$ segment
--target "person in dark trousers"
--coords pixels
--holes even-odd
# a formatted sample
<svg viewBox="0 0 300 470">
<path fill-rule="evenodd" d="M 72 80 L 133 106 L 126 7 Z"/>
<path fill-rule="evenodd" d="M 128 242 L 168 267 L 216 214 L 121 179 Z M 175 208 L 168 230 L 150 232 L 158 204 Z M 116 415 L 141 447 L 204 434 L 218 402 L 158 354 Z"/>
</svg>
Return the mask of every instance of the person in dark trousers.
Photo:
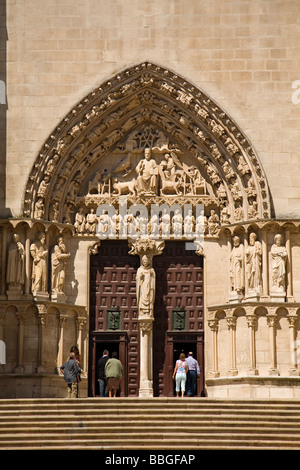
<svg viewBox="0 0 300 470">
<path fill-rule="evenodd" d="M 188 357 L 186 361 L 188 365 L 188 369 L 186 391 L 187 396 L 191 396 L 194 397 L 196 393 L 197 383 L 197 378 L 200 374 L 200 370 L 198 362 L 193 356 L 193 352 L 189 352 Z"/>
<path fill-rule="evenodd" d="M 106 349 L 105 351 L 104 349 L 102 357 L 99 360 L 97 366 L 97 375 L 99 383 L 99 387 L 100 397 L 104 397 L 107 396 L 106 391 L 107 384 L 107 380 L 105 374 L 105 365 L 109 358 L 109 353 Z"/>
<path fill-rule="evenodd" d="M 78 398 L 79 390 L 79 386 L 78 384 L 80 376 L 81 370 L 75 358 L 75 355 L 72 351 L 69 355 L 69 359 L 60 367 L 61 372 L 64 374 L 64 378 L 67 384 L 68 389 L 68 393 L 67 398 Z"/>
</svg>

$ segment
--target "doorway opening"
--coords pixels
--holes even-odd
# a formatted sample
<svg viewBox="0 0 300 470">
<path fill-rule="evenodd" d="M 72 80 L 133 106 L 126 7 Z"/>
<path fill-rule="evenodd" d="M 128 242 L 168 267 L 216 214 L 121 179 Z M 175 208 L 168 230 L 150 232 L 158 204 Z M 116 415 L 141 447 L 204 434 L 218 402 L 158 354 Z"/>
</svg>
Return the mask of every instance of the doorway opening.
<svg viewBox="0 0 300 470">
<path fill-rule="evenodd" d="M 191 352 L 193 353 L 193 357 L 197 360 L 197 343 L 195 342 L 182 342 L 178 341 L 180 342 L 174 342 L 173 345 L 173 370 L 174 370 L 176 362 L 179 358 L 181 353 L 184 353 L 186 358 L 188 357 L 190 351 Z M 199 392 L 200 385 L 197 379 L 196 391 L 195 396 L 197 396 Z M 174 396 L 176 396 L 175 383 L 175 379 L 174 382 L 174 391 L 173 389 Z M 186 386 L 185 397 L 187 393 L 187 388 Z"/>
<path fill-rule="evenodd" d="M 96 368 L 94 380 L 94 396 L 96 397 L 100 395 L 99 382 L 98 383 L 97 365 L 99 360 L 102 356 L 105 349 L 106 351 L 107 349 L 109 358 L 111 358 L 113 353 L 116 352 L 117 354 L 117 358 L 119 358 L 119 342 L 107 342 L 97 341 L 95 345 L 96 349 L 95 354 L 95 360 Z M 118 394 L 119 396 L 119 392 L 118 390 Z"/>
</svg>

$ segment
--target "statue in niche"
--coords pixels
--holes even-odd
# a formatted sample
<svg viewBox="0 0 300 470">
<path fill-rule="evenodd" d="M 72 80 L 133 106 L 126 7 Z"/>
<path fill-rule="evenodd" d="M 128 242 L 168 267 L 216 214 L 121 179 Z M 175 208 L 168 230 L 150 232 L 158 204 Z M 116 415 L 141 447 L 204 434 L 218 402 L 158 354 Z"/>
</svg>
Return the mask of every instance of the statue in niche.
<svg viewBox="0 0 300 470">
<path fill-rule="evenodd" d="M 42 219 L 43 217 L 44 208 L 44 204 L 43 199 L 38 199 L 35 205 L 34 216 L 34 218 L 38 219 Z"/>
<path fill-rule="evenodd" d="M 210 213 L 210 215 L 208 219 L 208 226 L 209 234 L 211 235 L 215 235 L 217 232 L 220 225 L 220 222 L 219 217 L 215 212 L 215 210 L 211 210 Z"/>
<path fill-rule="evenodd" d="M 238 169 L 244 176 L 247 172 L 248 174 L 250 171 L 249 167 L 245 160 L 243 156 L 239 155 L 238 162 Z"/>
<path fill-rule="evenodd" d="M 110 228 L 109 232 L 111 237 L 116 237 L 117 233 L 120 233 L 121 219 L 121 215 L 119 214 L 119 210 L 117 209 L 115 213 L 110 217 Z"/>
<path fill-rule="evenodd" d="M 89 214 L 87 214 L 86 221 L 86 232 L 95 236 L 97 227 L 98 221 L 98 219 L 94 208 L 91 208 Z"/>
<path fill-rule="evenodd" d="M 208 233 L 208 221 L 206 216 L 205 215 L 204 210 L 201 210 L 200 214 L 197 216 L 196 221 L 196 234 L 198 238 L 200 238 L 204 236 L 204 235 Z"/>
<path fill-rule="evenodd" d="M 99 217 L 99 234 L 105 234 L 105 239 L 110 229 L 110 218 L 107 210 L 103 210 L 101 215 Z"/>
<path fill-rule="evenodd" d="M 85 231 L 86 222 L 86 218 L 84 213 L 84 209 L 85 208 L 81 207 L 75 217 L 75 221 L 74 226 L 77 234 L 83 234 Z"/>
<path fill-rule="evenodd" d="M 226 205 L 224 205 L 221 209 L 221 214 L 220 222 L 223 224 L 229 224 L 230 222 L 230 216 L 231 216 L 229 207 Z"/>
<path fill-rule="evenodd" d="M 128 236 L 133 238 L 137 236 L 137 222 L 133 214 L 128 210 L 127 209 L 127 213 L 124 217 L 124 222 L 127 232 Z"/>
<path fill-rule="evenodd" d="M 161 214 L 161 219 L 160 228 L 162 237 L 165 238 L 169 236 L 170 234 L 170 226 L 171 220 L 169 211 L 167 209 L 163 209 L 162 216 Z"/>
<path fill-rule="evenodd" d="M 49 175 L 45 176 L 44 180 L 41 181 L 37 194 L 38 197 L 43 199 L 44 198 L 45 198 L 49 184 L 50 180 Z"/>
<path fill-rule="evenodd" d="M 248 214 L 249 219 L 254 219 L 258 216 L 257 203 L 258 202 L 254 201 L 251 203 L 253 204 L 249 203 Z"/>
<path fill-rule="evenodd" d="M 228 180 L 232 179 L 230 178 L 235 178 L 235 174 L 233 170 L 230 166 L 228 162 L 226 160 L 225 163 L 223 165 L 223 169 L 225 174 L 225 178 Z"/>
<path fill-rule="evenodd" d="M 33 259 L 32 276 L 32 291 L 34 295 L 39 292 L 47 292 L 47 264 L 48 250 L 45 243 L 46 239 L 45 235 L 42 231 L 38 236 L 38 240 L 31 244 L 30 248 L 30 252 Z"/>
<path fill-rule="evenodd" d="M 179 209 L 176 209 L 174 215 L 172 219 L 172 227 L 173 233 L 175 238 L 181 238 L 182 236 L 182 226 L 183 220 L 181 212 Z"/>
<path fill-rule="evenodd" d="M 71 256 L 68 252 L 62 236 L 58 238 L 57 243 L 54 248 L 52 255 L 52 294 L 64 293 L 65 285 L 65 269 L 67 262 Z"/>
<path fill-rule="evenodd" d="M 262 288 L 262 247 L 261 243 L 257 240 L 257 236 L 254 232 L 249 235 L 249 244 L 245 252 L 246 273 L 248 290 L 251 291 L 255 291 L 256 293 L 260 293 Z"/>
<path fill-rule="evenodd" d="M 217 191 L 217 195 L 219 199 L 227 199 L 227 193 L 225 187 L 223 183 L 220 183 L 218 187 L 216 193 Z"/>
<path fill-rule="evenodd" d="M 148 228 L 148 232 L 152 237 L 157 238 L 159 237 L 159 219 L 158 214 L 154 213 L 151 216 L 150 223 L 149 221 Z"/>
<path fill-rule="evenodd" d="M 182 186 L 182 177 L 181 172 L 177 170 L 172 155 L 167 154 L 164 156 L 166 160 L 162 160 L 159 166 L 159 171 L 161 182 L 160 195 L 166 195 L 171 193 L 175 193 L 181 196 L 182 192 L 178 189 Z"/>
<path fill-rule="evenodd" d="M 286 271 L 287 251 L 285 247 L 282 242 L 282 238 L 281 234 L 277 234 L 274 238 L 274 243 L 271 248 L 272 270 L 272 286 L 271 291 L 276 292 L 284 292 L 286 285 L 286 278 L 285 280 Z"/>
<path fill-rule="evenodd" d="M 192 209 L 189 209 L 184 219 L 184 233 L 186 237 L 190 238 L 193 236 L 194 232 L 194 227 L 196 222 L 193 213 Z"/>
<path fill-rule="evenodd" d="M 25 252 L 23 244 L 20 241 L 19 235 L 15 233 L 13 236 L 13 242 L 9 245 L 8 252 L 7 266 L 6 281 L 9 287 L 16 287 L 21 288 L 21 286 L 25 284 Z"/>
<path fill-rule="evenodd" d="M 238 296 L 242 296 L 244 285 L 244 251 L 243 246 L 240 242 L 240 238 L 236 235 L 233 240 L 233 246 L 230 257 L 230 273 L 231 287 L 232 291 L 236 293 Z"/>
<path fill-rule="evenodd" d="M 137 189 L 138 195 L 156 195 L 157 191 L 158 168 L 155 160 L 151 158 L 151 149 L 147 147 L 144 151 L 144 159 L 141 160 L 136 167 L 136 171 L 138 175 L 136 185 L 137 183 Z"/>
<path fill-rule="evenodd" d="M 187 174 L 190 180 L 189 189 L 189 194 L 196 195 L 201 193 L 205 194 L 206 193 L 205 182 L 200 173 L 199 169 L 194 166 L 192 166 L 187 170 Z"/>
<path fill-rule="evenodd" d="M 250 177 L 247 182 L 247 186 L 246 190 L 248 197 L 248 198 L 255 197 L 256 197 L 256 191 L 254 182 L 252 177 Z"/>
<path fill-rule="evenodd" d="M 148 222 L 148 218 L 145 217 L 143 213 L 141 213 L 138 211 L 135 218 L 136 222 L 136 231 L 137 231 L 139 235 L 145 235 L 148 233 L 147 226 Z"/>
<path fill-rule="evenodd" d="M 138 268 L 136 278 L 136 285 L 137 301 L 139 316 L 145 316 L 153 318 L 153 309 L 155 297 L 155 272 L 151 265 L 150 259 L 147 255 L 143 255 L 141 259 L 141 266 Z"/>
<path fill-rule="evenodd" d="M 238 204 L 237 202 L 237 207 L 235 209 L 235 221 L 240 221 L 244 220 L 244 210 L 240 202 Z"/>
</svg>

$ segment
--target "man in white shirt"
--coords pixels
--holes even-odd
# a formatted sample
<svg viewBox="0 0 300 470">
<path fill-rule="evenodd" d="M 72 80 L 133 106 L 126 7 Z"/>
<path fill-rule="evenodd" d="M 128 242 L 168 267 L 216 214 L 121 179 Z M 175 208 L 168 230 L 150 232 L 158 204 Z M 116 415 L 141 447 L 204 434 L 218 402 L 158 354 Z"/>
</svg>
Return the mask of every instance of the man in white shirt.
<svg viewBox="0 0 300 470">
<path fill-rule="evenodd" d="M 195 396 L 196 392 L 197 382 L 197 378 L 200 374 L 200 370 L 198 362 L 193 356 L 193 352 L 189 352 L 187 359 L 186 357 L 186 362 L 188 365 L 188 371 L 186 388 L 187 390 L 187 396 Z"/>
</svg>

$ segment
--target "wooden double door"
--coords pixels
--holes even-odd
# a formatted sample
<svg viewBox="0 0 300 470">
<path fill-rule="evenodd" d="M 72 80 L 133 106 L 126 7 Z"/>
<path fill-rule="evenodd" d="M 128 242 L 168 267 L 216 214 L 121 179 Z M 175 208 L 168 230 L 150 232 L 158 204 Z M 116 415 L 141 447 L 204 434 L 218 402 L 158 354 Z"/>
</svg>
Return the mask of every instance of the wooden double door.
<svg viewBox="0 0 300 470">
<path fill-rule="evenodd" d="M 89 396 L 99 396 L 97 376 L 97 363 L 105 348 L 112 354 L 115 350 L 124 367 L 124 378 L 121 383 L 120 396 L 139 396 L 140 340 L 138 313 L 136 298 L 136 273 L 140 264 L 139 257 L 130 255 L 127 240 L 102 241 L 98 254 L 91 256 L 90 269 L 90 293 Z M 153 266 L 156 272 L 156 294 L 154 310 L 155 320 L 153 324 L 153 382 L 154 396 L 174 396 L 174 384 L 172 374 L 175 362 L 181 352 L 192 351 L 200 366 L 201 374 L 197 386 L 197 395 L 203 395 L 204 387 L 204 342 L 203 319 L 203 258 L 198 256 L 192 251 L 188 251 L 184 242 L 166 241 L 163 255 L 153 257 Z"/>
</svg>

